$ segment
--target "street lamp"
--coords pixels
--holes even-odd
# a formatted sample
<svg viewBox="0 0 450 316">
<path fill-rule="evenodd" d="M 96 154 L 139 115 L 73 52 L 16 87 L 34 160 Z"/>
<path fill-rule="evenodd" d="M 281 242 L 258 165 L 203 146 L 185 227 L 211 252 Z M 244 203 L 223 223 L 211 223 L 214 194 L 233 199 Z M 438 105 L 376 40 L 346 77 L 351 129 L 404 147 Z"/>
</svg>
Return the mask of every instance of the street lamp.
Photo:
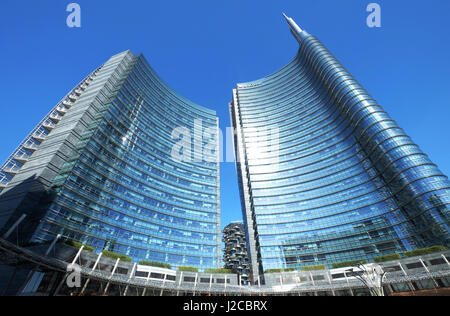
<svg viewBox="0 0 450 316">
<path fill-rule="evenodd" d="M 349 273 L 349 275 L 353 276 L 362 282 L 369 290 L 372 296 L 384 296 L 383 283 L 387 273 L 380 265 L 375 264 L 365 265 L 361 262 L 355 266 L 360 270 L 356 270 L 353 268 L 345 270 Z"/>
</svg>

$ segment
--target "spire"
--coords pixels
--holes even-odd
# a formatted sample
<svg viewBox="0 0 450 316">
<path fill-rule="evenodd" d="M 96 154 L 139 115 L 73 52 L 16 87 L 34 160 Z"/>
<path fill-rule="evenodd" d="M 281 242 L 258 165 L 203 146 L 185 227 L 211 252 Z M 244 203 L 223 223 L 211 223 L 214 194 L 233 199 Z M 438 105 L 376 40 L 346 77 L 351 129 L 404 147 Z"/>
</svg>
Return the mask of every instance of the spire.
<svg viewBox="0 0 450 316">
<path fill-rule="evenodd" d="M 290 28 L 292 33 L 296 38 L 300 43 L 302 37 L 301 34 L 303 31 L 296 23 L 293 19 L 289 17 L 283 12 L 283 15 L 287 22 Z"/>
<path fill-rule="evenodd" d="M 303 31 L 296 23 L 293 19 L 289 17 L 283 12 L 283 15 L 292 31 L 295 32 L 301 33 Z"/>
</svg>

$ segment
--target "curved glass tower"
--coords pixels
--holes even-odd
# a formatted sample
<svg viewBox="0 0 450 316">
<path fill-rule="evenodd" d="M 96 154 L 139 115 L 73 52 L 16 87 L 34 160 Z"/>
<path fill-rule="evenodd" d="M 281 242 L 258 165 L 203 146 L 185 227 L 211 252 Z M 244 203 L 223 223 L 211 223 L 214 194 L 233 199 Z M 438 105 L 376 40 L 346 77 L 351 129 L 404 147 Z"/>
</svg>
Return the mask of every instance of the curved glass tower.
<svg viewBox="0 0 450 316">
<path fill-rule="evenodd" d="M 5 232 L 25 214 L 25 219 L 20 225 L 20 244 L 53 241 L 57 235 L 93 247 L 98 251 L 106 250 L 131 257 L 135 262 L 148 261 L 203 268 L 217 268 L 220 264 L 220 225 L 218 135 L 218 119 L 214 111 L 198 106 L 176 93 L 163 82 L 143 57 L 125 52 L 113 57 L 99 69 L 85 85 L 64 102 L 70 101 L 70 107 L 65 107 L 59 120 L 53 120 L 54 126 L 39 139 L 33 138 L 35 147 L 22 162 L 12 156 L 8 163 L 16 165 L 15 174 L 10 174 L 0 198 L 0 224 Z M 174 158 L 174 149 L 181 140 L 186 144 L 195 144 L 203 150 L 181 161 Z M 178 129 L 186 133 L 174 133 Z M 190 148 L 183 149 L 190 153 Z"/>
<path fill-rule="evenodd" d="M 260 80 L 237 85 L 230 106 L 232 121 L 236 129 L 235 146 L 244 217 L 247 228 L 249 249 L 254 275 L 262 274 L 266 269 L 291 268 L 366 259 L 371 261 L 375 257 L 428 246 L 450 244 L 449 225 L 450 182 L 430 160 L 351 75 L 317 38 L 300 29 L 291 18 L 285 16 L 293 34 L 299 43 L 299 50 L 296 58 L 279 71 Z M 261 141 L 268 129 L 276 130 L 277 142 Z"/>
</svg>

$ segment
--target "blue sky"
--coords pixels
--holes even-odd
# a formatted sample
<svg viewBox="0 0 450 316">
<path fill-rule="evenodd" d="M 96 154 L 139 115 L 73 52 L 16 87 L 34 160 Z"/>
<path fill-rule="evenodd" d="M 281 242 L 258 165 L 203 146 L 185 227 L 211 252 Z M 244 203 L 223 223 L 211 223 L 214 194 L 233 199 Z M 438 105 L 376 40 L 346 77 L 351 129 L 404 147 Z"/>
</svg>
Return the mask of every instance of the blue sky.
<svg viewBox="0 0 450 316">
<path fill-rule="evenodd" d="M 4 161 L 35 124 L 76 84 L 86 75 L 116 53 L 130 49 L 136 54 L 143 53 L 152 66 L 171 87 L 194 102 L 216 110 L 220 118 L 222 131 L 229 126 L 228 104 L 231 99 L 231 92 L 237 83 L 255 80 L 279 69 L 294 57 L 298 47 L 281 14 L 286 11 L 302 27 L 319 38 L 421 147 L 441 169 L 445 174 L 450 175 L 450 137 L 449 129 L 450 107 L 450 24 L 448 20 L 450 1 L 440 0 L 417 1 L 311 0 L 233 0 L 221 1 L 201 0 L 181 1 L 130 0 L 124 1 L 78 0 L 82 10 L 82 28 L 72 29 L 66 26 L 66 6 L 72 1 L 58 0 L 22 1 L 2 0 L 0 6 L 0 108 L 2 136 L 0 140 L 0 160 Z M 221 167 L 222 205 L 222 225 L 242 218 L 239 199 L 235 167 L 233 163 L 223 163 Z M 382 10 L 382 27 L 377 30 L 366 27 L 366 6 L 371 2 L 380 3 Z"/>
</svg>

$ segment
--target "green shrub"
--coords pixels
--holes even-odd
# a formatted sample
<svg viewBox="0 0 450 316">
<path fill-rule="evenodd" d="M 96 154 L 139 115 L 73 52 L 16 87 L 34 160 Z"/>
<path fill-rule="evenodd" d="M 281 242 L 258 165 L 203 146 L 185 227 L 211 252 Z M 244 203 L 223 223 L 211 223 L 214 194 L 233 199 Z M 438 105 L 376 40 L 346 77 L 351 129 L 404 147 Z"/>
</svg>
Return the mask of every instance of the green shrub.
<svg viewBox="0 0 450 316">
<path fill-rule="evenodd" d="M 217 274 L 231 274 L 232 272 L 232 270 L 231 269 L 227 269 L 221 268 L 223 269 L 205 269 L 204 273 Z"/>
<path fill-rule="evenodd" d="M 94 248 L 90 246 L 85 245 L 73 240 L 68 240 L 64 242 L 68 245 L 76 248 L 79 249 L 83 246 L 84 246 L 83 250 L 85 251 L 92 252 L 94 251 Z"/>
<path fill-rule="evenodd" d="M 264 272 L 267 273 L 273 273 L 290 272 L 295 271 L 295 269 L 293 268 L 277 268 L 275 269 L 269 269 Z"/>
<path fill-rule="evenodd" d="M 407 258 L 412 257 L 425 255 L 434 253 L 439 252 L 445 251 L 449 248 L 447 248 L 443 246 L 432 246 L 426 248 L 418 249 L 410 251 L 404 253 Z"/>
<path fill-rule="evenodd" d="M 172 266 L 170 264 L 166 263 L 155 262 L 145 261 L 140 261 L 139 264 L 141 265 L 157 267 L 169 269 L 172 269 Z"/>
<path fill-rule="evenodd" d="M 348 267 L 356 266 L 361 263 L 364 264 L 368 263 L 367 262 L 366 260 L 358 260 L 354 261 L 350 261 L 337 263 L 333 263 L 332 266 L 335 269 L 339 268 Z"/>
<path fill-rule="evenodd" d="M 104 250 L 102 252 L 105 257 L 108 257 L 114 259 L 119 259 L 123 261 L 130 262 L 133 260 L 130 257 L 123 255 L 108 251 Z"/>
<path fill-rule="evenodd" d="M 182 266 L 178 266 L 178 270 L 181 271 L 194 272 L 198 272 L 198 268 L 196 267 Z"/>
<path fill-rule="evenodd" d="M 89 252 L 94 252 L 95 249 L 94 248 L 90 246 L 84 245 L 84 246 L 83 250 Z"/>
<path fill-rule="evenodd" d="M 302 267 L 301 270 L 304 271 L 313 271 L 324 270 L 326 269 L 326 265 L 316 265 L 314 266 L 310 266 Z"/>
<path fill-rule="evenodd" d="M 378 263 L 391 261 L 401 259 L 401 255 L 399 254 L 390 254 L 392 255 L 387 255 L 381 256 L 374 258 L 374 261 Z"/>
</svg>

